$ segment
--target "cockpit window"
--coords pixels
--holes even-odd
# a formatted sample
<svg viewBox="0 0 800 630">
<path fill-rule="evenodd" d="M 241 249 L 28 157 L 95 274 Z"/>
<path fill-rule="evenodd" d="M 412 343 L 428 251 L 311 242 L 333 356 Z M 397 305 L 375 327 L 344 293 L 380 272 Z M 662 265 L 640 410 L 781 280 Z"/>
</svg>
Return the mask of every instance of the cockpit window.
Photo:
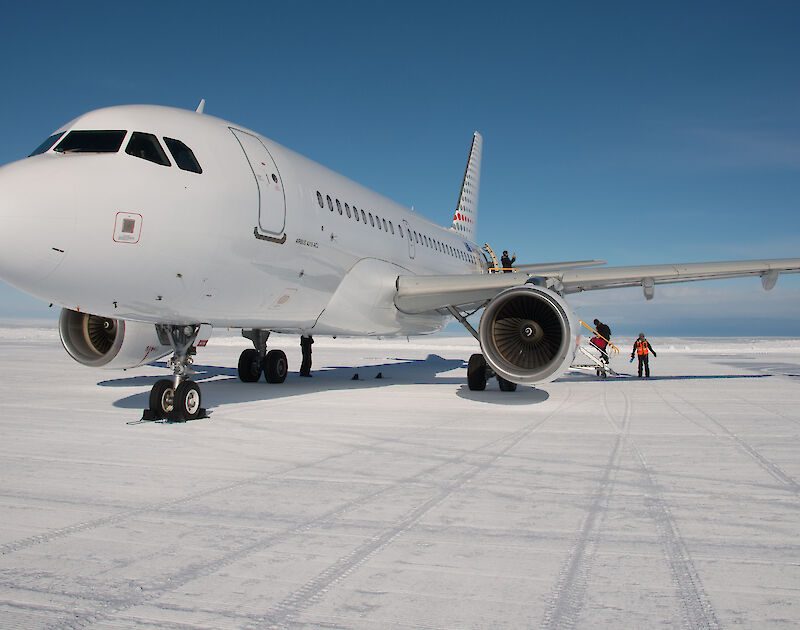
<svg viewBox="0 0 800 630">
<path fill-rule="evenodd" d="M 180 140 L 164 137 L 164 140 L 178 167 L 183 170 L 200 174 L 203 172 L 200 165 L 191 149 Z"/>
<path fill-rule="evenodd" d="M 127 132 L 122 130 L 83 130 L 81 131 L 72 131 L 56 146 L 55 151 L 63 153 L 113 153 L 118 152 Z"/>
<path fill-rule="evenodd" d="M 171 166 L 170 162 L 155 135 L 141 132 L 134 132 L 125 150 L 127 154 L 164 166 Z"/>
<path fill-rule="evenodd" d="M 38 155 L 46 152 L 63 136 L 65 132 L 60 132 L 50 136 L 35 149 L 28 157 Z"/>
</svg>

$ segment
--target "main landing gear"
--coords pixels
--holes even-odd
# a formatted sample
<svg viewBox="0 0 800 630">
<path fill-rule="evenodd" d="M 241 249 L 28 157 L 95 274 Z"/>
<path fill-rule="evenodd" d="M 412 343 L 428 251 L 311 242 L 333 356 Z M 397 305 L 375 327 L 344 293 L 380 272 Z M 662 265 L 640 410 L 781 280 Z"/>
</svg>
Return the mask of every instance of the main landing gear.
<svg viewBox="0 0 800 630">
<path fill-rule="evenodd" d="M 492 377 L 496 377 L 501 391 L 508 392 L 516 391 L 517 387 L 516 383 L 509 381 L 496 374 L 487 363 L 484 356 L 479 353 L 471 355 L 468 363 L 467 372 L 468 388 L 472 391 L 484 391 L 487 383 Z M 474 338 L 480 342 L 480 338 L 478 333 L 467 320 L 466 318 L 456 307 L 448 306 L 447 309 L 467 330 Z"/>
<path fill-rule="evenodd" d="M 241 353 L 238 364 L 238 374 L 241 382 L 258 382 L 263 371 L 267 383 L 283 383 L 286 379 L 288 372 L 288 362 L 285 354 L 282 350 L 274 349 L 267 352 L 267 341 L 270 335 L 270 331 L 255 329 L 242 331 L 242 335 L 253 343 L 254 348 L 245 350 Z"/>
<path fill-rule="evenodd" d="M 195 353 L 194 344 L 200 329 L 200 325 L 156 325 L 157 331 L 161 339 L 173 347 L 174 354 L 167 364 L 173 369 L 174 378 L 158 380 L 151 390 L 149 400 L 149 409 L 144 412 L 143 420 L 155 420 L 166 419 L 176 421 L 187 421 L 206 416 L 206 410 L 201 407 L 202 400 L 199 386 L 188 378 L 195 372 L 190 367 Z"/>
<path fill-rule="evenodd" d="M 471 391 L 484 391 L 488 380 L 495 376 L 498 382 L 500 390 L 506 392 L 511 392 L 516 391 L 517 387 L 516 383 L 509 381 L 496 374 L 487 363 L 483 355 L 478 353 L 471 355 L 468 363 L 467 372 L 468 386 Z"/>
</svg>

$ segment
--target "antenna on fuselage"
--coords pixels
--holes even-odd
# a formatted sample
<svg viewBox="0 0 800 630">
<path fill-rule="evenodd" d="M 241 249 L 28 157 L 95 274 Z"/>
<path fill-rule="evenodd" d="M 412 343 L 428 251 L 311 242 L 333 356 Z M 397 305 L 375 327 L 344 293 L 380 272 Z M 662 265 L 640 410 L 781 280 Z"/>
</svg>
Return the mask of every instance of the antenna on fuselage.
<svg viewBox="0 0 800 630">
<path fill-rule="evenodd" d="M 195 111 L 199 114 L 203 114 L 206 102 L 204 98 L 202 99 L 201 99 Z"/>
</svg>

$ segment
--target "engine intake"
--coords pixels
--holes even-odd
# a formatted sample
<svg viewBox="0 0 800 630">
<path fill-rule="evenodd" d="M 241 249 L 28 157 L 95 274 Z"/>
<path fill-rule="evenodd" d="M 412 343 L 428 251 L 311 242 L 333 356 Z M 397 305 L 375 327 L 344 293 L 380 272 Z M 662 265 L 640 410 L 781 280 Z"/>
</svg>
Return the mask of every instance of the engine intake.
<svg viewBox="0 0 800 630">
<path fill-rule="evenodd" d="M 130 368 L 150 363 L 164 356 L 172 351 L 171 347 L 161 344 L 154 325 L 104 317 L 87 313 L 82 313 L 63 308 L 59 320 L 59 332 L 63 347 L 73 359 L 86 366 L 108 368 Z"/>
<path fill-rule="evenodd" d="M 533 285 L 525 285 L 508 289 L 497 295 L 485 309 L 480 322 L 479 333 L 481 346 L 487 362 L 496 373 L 507 380 L 517 383 L 534 384 L 552 380 L 561 374 L 568 366 L 573 354 L 574 340 L 571 311 L 562 298 L 551 290 Z"/>
</svg>

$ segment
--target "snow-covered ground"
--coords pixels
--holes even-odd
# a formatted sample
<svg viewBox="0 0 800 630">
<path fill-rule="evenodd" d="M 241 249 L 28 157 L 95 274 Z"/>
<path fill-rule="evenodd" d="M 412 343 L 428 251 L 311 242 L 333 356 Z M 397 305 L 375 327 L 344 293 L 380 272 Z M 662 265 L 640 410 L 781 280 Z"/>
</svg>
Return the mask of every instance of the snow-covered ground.
<svg viewBox="0 0 800 630">
<path fill-rule="evenodd" d="M 244 339 L 217 337 L 198 356 L 199 380 L 212 417 L 185 424 L 136 424 L 151 384 L 167 371 L 154 367 L 124 373 L 93 370 L 74 364 L 62 350 L 54 329 L 19 326 L 0 329 L 0 627 L 186 628 L 190 627 L 505 628 L 797 627 L 800 623 L 800 341 L 792 340 L 654 338 L 653 380 L 626 378 L 605 381 L 576 373 L 536 390 L 469 392 L 463 361 L 477 347 L 468 337 L 372 341 L 317 340 L 314 379 L 300 379 L 294 371 L 283 385 L 239 383 L 234 370 Z M 295 371 L 300 361 L 296 338 L 277 337 Z M 631 374 L 633 368 L 624 356 L 614 359 L 617 370 Z"/>
</svg>

